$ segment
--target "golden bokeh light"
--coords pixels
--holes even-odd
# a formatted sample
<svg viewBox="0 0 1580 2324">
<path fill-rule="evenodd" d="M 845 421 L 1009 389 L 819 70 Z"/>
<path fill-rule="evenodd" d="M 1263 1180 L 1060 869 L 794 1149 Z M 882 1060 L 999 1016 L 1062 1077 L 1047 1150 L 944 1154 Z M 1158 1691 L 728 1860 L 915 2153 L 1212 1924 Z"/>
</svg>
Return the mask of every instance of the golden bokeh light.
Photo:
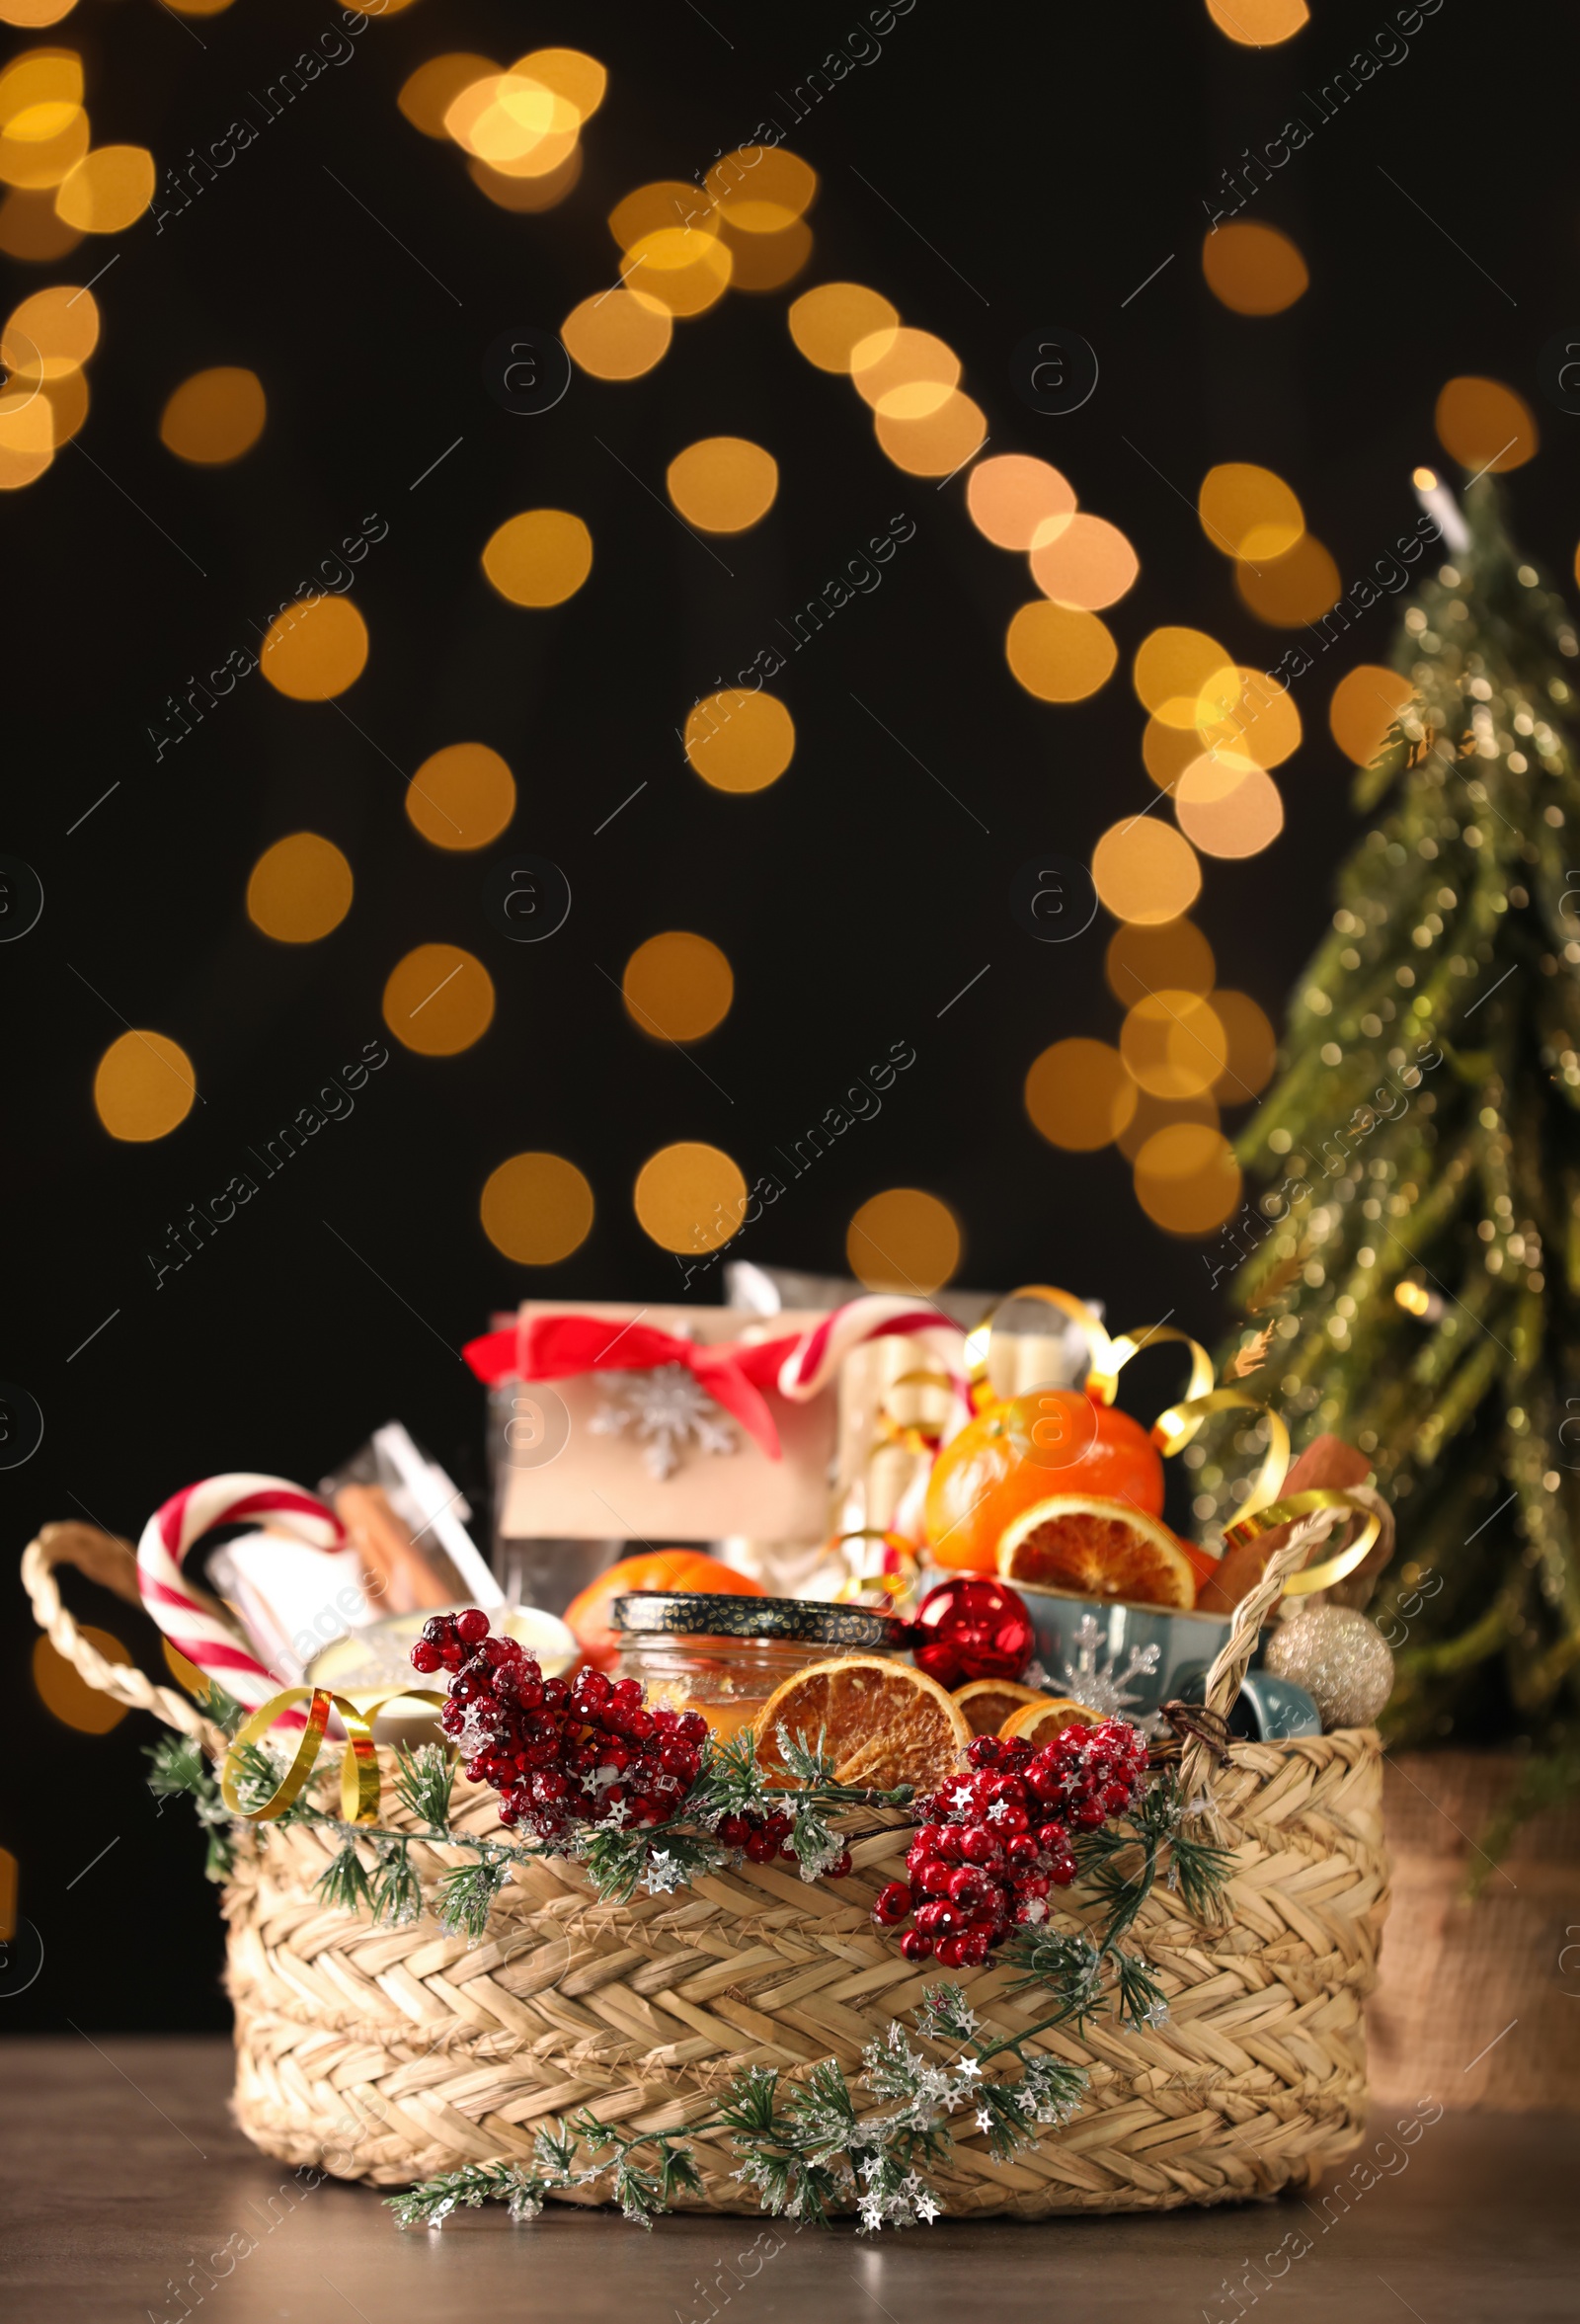
<svg viewBox="0 0 1580 2324">
<path fill-rule="evenodd" d="M 929 477 L 949 477 L 959 470 L 978 450 L 988 435 L 987 417 L 972 398 L 955 389 L 938 408 L 923 417 L 906 418 L 879 411 L 874 417 L 874 431 L 879 444 L 890 459 L 905 472 Z"/>
<path fill-rule="evenodd" d="M 564 602 L 586 583 L 592 565 L 592 539 L 581 518 L 556 508 L 526 511 L 507 521 L 492 534 L 483 551 L 482 564 L 488 579 L 502 597 L 522 607 L 545 608 Z"/>
<path fill-rule="evenodd" d="M 977 526 L 995 546 L 1028 552 L 1039 539 L 1048 543 L 1075 516 L 1077 495 L 1062 473 L 1046 461 L 1025 454 L 997 454 L 973 468 L 967 491 L 968 512 Z"/>
<path fill-rule="evenodd" d="M 351 908 L 354 891 L 353 867 L 339 847 L 318 834 L 303 831 L 278 840 L 259 859 L 249 879 L 246 898 L 248 917 L 263 933 L 281 943 L 302 944 L 319 941 L 343 922 Z"/>
<path fill-rule="evenodd" d="M 732 255 L 731 291 L 762 293 L 780 288 L 802 272 L 812 255 L 815 242 L 810 228 L 803 219 L 795 219 L 777 233 L 761 234 L 744 231 L 725 220 L 721 236 Z"/>
<path fill-rule="evenodd" d="M 453 102 L 466 89 L 499 72 L 500 67 L 494 60 L 475 52 L 457 51 L 438 54 L 418 67 L 404 82 L 397 95 L 397 107 L 410 123 L 430 138 L 446 140 L 445 115 Z"/>
<path fill-rule="evenodd" d="M 51 465 L 56 441 L 52 410 L 46 394 L 36 384 L 0 393 L 0 490 L 19 490 L 36 481 Z"/>
<path fill-rule="evenodd" d="M 1039 600 L 1020 607 L 1010 621 L 1006 637 L 1006 655 L 1012 674 L 1027 691 L 1046 701 L 1066 702 L 1087 698 L 1105 683 L 1118 663 L 1118 647 L 1110 631 L 1096 614 Z"/>
<path fill-rule="evenodd" d="M 359 611 L 344 597 L 331 595 L 301 601 L 277 614 L 265 637 L 258 662 L 265 679 L 283 694 L 297 701 L 325 701 L 340 695 L 357 680 L 366 664 L 369 647 L 367 628 Z"/>
<path fill-rule="evenodd" d="M 674 1252 L 704 1253 L 724 1245 L 740 1228 L 747 1205 L 748 1183 L 734 1161 L 720 1149 L 698 1142 L 679 1142 L 656 1152 L 642 1167 L 635 1182 L 633 1204 L 640 1226 L 659 1246 Z"/>
<path fill-rule="evenodd" d="M 788 709 L 778 698 L 761 691 L 726 688 L 697 702 L 686 716 L 683 739 L 684 753 L 693 769 L 715 789 L 738 793 L 755 792 L 774 782 L 789 766 L 795 750 L 795 726 Z"/>
<path fill-rule="evenodd" d="M 68 255 L 82 240 L 81 234 L 58 217 L 49 190 L 29 191 L 12 187 L 0 201 L 0 248 L 8 257 L 29 263 L 51 264 Z"/>
<path fill-rule="evenodd" d="M 1090 868 L 1100 901 L 1117 920 L 1152 925 L 1177 920 L 1190 909 L 1201 889 L 1201 869 L 1194 850 L 1181 833 L 1147 815 L 1113 825 L 1097 841 Z"/>
<path fill-rule="evenodd" d="M 1148 1140 L 1160 1130 L 1178 1123 L 1199 1124 L 1217 1132 L 1221 1119 L 1219 1105 L 1210 1092 L 1179 1100 L 1163 1099 L 1141 1090 L 1132 1120 L 1115 1142 L 1121 1155 L 1134 1163 Z"/>
<path fill-rule="evenodd" d="M 109 1732 L 127 1715 L 128 1706 L 88 1685 L 72 1663 L 54 1647 L 47 1636 L 40 1635 L 33 1643 L 32 1668 L 35 1687 L 44 1706 L 60 1723 L 85 1734 L 100 1735 Z M 128 1666 L 133 1658 L 122 1643 L 96 1626 L 81 1625 L 78 1633 L 109 1664 Z"/>
<path fill-rule="evenodd" d="M 148 1029 L 129 1029 L 109 1046 L 98 1066 L 93 1088 L 94 1104 L 105 1129 L 119 1142 L 146 1143 L 165 1137 L 186 1119 L 198 1097 L 194 1068 L 186 1052 L 170 1038 Z"/>
<path fill-rule="evenodd" d="M 687 931 L 672 930 L 650 937 L 631 954 L 622 976 L 622 993 L 628 1014 L 635 1025 L 650 1037 L 673 1043 L 695 1042 L 714 1030 L 728 1013 L 734 997 L 734 975 L 725 953 L 707 938 Z"/>
<path fill-rule="evenodd" d="M 1208 750 L 1269 769 L 1283 763 L 1300 746 L 1304 728 L 1290 687 L 1270 675 L 1239 665 L 1231 673 L 1239 687 L 1237 697 L 1224 715 L 1205 715 L 1196 728 L 1196 740 Z"/>
<path fill-rule="evenodd" d="M 457 93 L 442 117 L 447 134 L 467 152 L 506 174 L 537 177 L 560 167 L 575 148 L 581 126 L 577 108 L 539 81 L 514 71 L 487 75 Z"/>
<path fill-rule="evenodd" d="M 1026 1113 L 1037 1130 L 1050 1144 L 1068 1151 L 1093 1152 L 1113 1142 L 1126 1129 L 1136 1110 L 1138 1090 L 1118 1050 L 1101 1041 L 1073 1036 L 1055 1043 L 1036 1057 L 1026 1076 L 1023 1094 Z"/>
<path fill-rule="evenodd" d="M 1356 764 L 1366 765 L 1376 757 L 1400 709 L 1412 698 L 1415 689 L 1404 676 L 1383 666 L 1363 664 L 1350 671 L 1335 686 L 1329 710 L 1329 727 L 1339 747 Z"/>
<path fill-rule="evenodd" d="M 1226 715 L 1241 698 L 1242 685 L 1229 657 L 1215 639 L 1194 628 L 1167 625 L 1151 631 L 1139 648 L 1133 667 L 1133 681 L 1138 697 L 1160 723 L 1186 730 Z"/>
<path fill-rule="evenodd" d="M 516 787 L 510 765 L 496 751 L 478 742 L 462 742 L 437 750 L 421 763 L 406 790 L 406 810 L 413 827 L 432 844 L 447 851 L 468 851 L 486 845 L 508 827 L 516 809 Z"/>
<path fill-rule="evenodd" d="M 898 419 L 920 419 L 938 410 L 958 385 L 961 369 L 959 357 L 936 335 L 900 325 L 872 332 L 852 348 L 850 361 L 851 382 L 875 412 Z"/>
<path fill-rule="evenodd" d="M 1144 997 L 1173 988 L 1206 998 L 1213 990 L 1217 966 L 1207 937 L 1188 920 L 1176 919 L 1159 924 L 1122 923 L 1110 939 L 1104 967 L 1110 990 L 1127 1008 Z"/>
<path fill-rule="evenodd" d="M 111 145 L 93 149 L 77 162 L 60 183 L 56 196 L 56 209 L 63 221 L 85 233 L 118 233 L 130 226 L 151 203 L 158 179 L 152 153 L 135 145 Z"/>
<path fill-rule="evenodd" d="M 79 368 L 54 379 L 43 381 L 41 392 L 51 409 L 53 444 L 58 448 L 78 432 L 86 420 L 90 406 L 90 392 L 85 372 Z"/>
<path fill-rule="evenodd" d="M 1202 738 L 1195 729 L 1167 725 L 1154 716 L 1149 716 L 1143 734 L 1142 755 L 1146 769 L 1159 789 L 1170 790 L 1186 767 L 1202 751 Z"/>
<path fill-rule="evenodd" d="M 689 232 L 712 239 L 720 233 L 720 221 L 710 198 L 694 186 L 683 181 L 655 181 L 636 188 L 622 199 L 608 215 L 609 230 L 621 252 L 628 253 L 648 236 L 663 232 Z"/>
<path fill-rule="evenodd" d="M 1304 532 L 1304 518 L 1300 501 L 1292 489 L 1272 471 L 1252 463 L 1232 462 L 1216 465 L 1205 476 L 1198 499 L 1199 519 L 1210 542 L 1226 556 L 1256 564 L 1284 556 Z"/>
<path fill-rule="evenodd" d="M 487 1030 L 495 1014 L 495 989 L 484 965 L 470 952 L 444 942 L 421 943 L 401 959 L 387 980 L 382 999 L 382 1014 L 390 1032 L 407 1048 L 426 1056 L 452 1056 L 472 1047 Z"/>
<path fill-rule="evenodd" d="M 41 142 L 57 135 L 68 126 L 81 106 L 84 93 L 82 57 L 74 49 L 42 48 L 24 52 L 10 60 L 0 72 L 0 131 L 24 141 Z"/>
<path fill-rule="evenodd" d="M 1041 528 L 1030 554 L 1030 572 L 1038 587 L 1058 604 L 1091 610 L 1106 608 L 1127 594 L 1139 575 L 1139 560 L 1126 534 L 1105 520 L 1079 512 L 1066 519 L 1052 519 L 1045 537 Z"/>
<path fill-rule="evenodd" d="M 962 1249 L 961 1230 L 953 1212 L 939 1198 L 914 1187 L 896 1187 L 866 1200 L 852 1216 L 846 1235 L 846 1253 L 850 1271 L 871 1292 L 929 1294 L 948 1282 L 959 1266 Z"/>
<path fill-rule="evenodd" d="M 779 467 L 771 454 L 758 444 L 738 437 L 724 436 L 699 440 L 675 456 L 667 469 L 667 486 L 672 502 L 683 520 L 702 530 L 719 533 L 738 533 L 756 523 L 773 504 L 778 488 Z"/>
<path fill-rule="evenodd" d="M 78 109 L 56 134 L 41 139 L 0 132 L 0 181 L 17 188 L 35 190 L 58 187 L 89 150 L 91 129 L 87 111 Z"/>
<path fill-rule="evenodd" d="M 1256 617 L 1274 627 L 1298 628 L 1319 620 L 1337 602 L 1343 587 L 1333 555 L 1308 531 L 1285 555 L 1254 568 L 1242 562 L 1235 567 L 1235 587 L 1242 601 Z"/>
<path fill-rule="evenodd" d="M 99 339 L 99 311 L 90 291 L 66 284 L 42 289 L 22 300 L 9 317 L 0 336 L 0 362 L 13 379 L 25 381 L 59 377 L 79 367 L 93 353 Z"/>
<path fill-rule="evenodd" d="M 788 311 L 788 325 L 799 352 L 818 368 L 834 373 L 849 373 L 853 350 L 876 335 L 899 327 L 900 313 L 886 297 L 863 285 L 845 281 L 821 283 L 795 300 Z"/>
<path fill-rule="evenodd" d="M 1201 996 L 1175 987 L 1149 993 L 1130 1006 L 1120 1032 L 1120 1053 L 1126 1068 L 1140 1088 L 1168 1101 L 1190 1098 L 1209 1092 L 1228 1062 L 1227 1034 L 1209 1002 Z"/>
<path fill-rule="evenodd" d="M 599 108 L 607 91 L 608 75 L 605 66 L 584 51 L 562 47 L 548 47 L 533 51 L 514 61 L 509 71 L 541 84 L 574 109 L 581 123 L 585 123 Z"/>
<path fill-rule="evenodd" d="M 686 319 L 708 310 L 724 293 L 732 280 L 733 258 L 730 249 L 719 237 L 690 228 L 670 227 L 643 235 L 630 247 L 624 272 L 625 285 L 632 295 L 677 318 Z"/>
<path fill-rule="evenodd" d="M 764 236 L 778 234 L 801 218 L 817 195 L 817 173 L 801 159 L 784 148 L 747 147 L 720 158 L 708 172 L 704 183 L 722 217 L 738 230 Z"/>
<path fill-rule="evenodd" d="M 590 375 L 608 380 L 624 380 L 644 375 L 661 361 L 671 345 L 673 323 L 668 310 L 635 297 L 624 287 L 614 287 L 583 300 L 567 317 L 561 329 L 561 339 L 572 359 Z"/>
<path fill-rule="evenodd" d="M 1263 316 L 1281 313 L 1298 301 L 1309 285 L 1309 274 L 1303 256 L 1296 244 L 1278 229 L 1257 222 L 1243 221 L 1224 224 L 1208 233 L 1203 246 L 1203 271 L 1208 286 L 1223 305 L 1244 315 Z"/>
<path fill-rule="evenodd" d="M 1219 29 L 1237 44 L 1257 46 L 1278 44 L 1296 35 L 1310 18 L 1306 0 L 1206 0 L 1208 12 Z"/>
<path fill-rule="evenodd" d="M 1179 826 L 1199 851 L 1222 858 L 1241 858 L 1261 851 L 1277 838 L 1285 823 L 1282 797 L 1270 774 L 1252 762 L 1227 753 L 1213 753 L 1196 760 L 1179 780 L 1172 797 Z"/>
<path fill-rule="evenodd" d="M 507 1257 L 521 1265 L 551 1266 L 573 1253 L 586 1240 L 593 1224 L 594 1202 L 592 1186 L 582 1171 L 566 1159 L 547 1152 L 522 1152 L 500 1163 L 487 1178 L 480 1200 L 480 1221 L 491 1242 Z"/>
<path fill-rule="evenodd" d="M 180 16 L 210 17 L 222 13 L 234 4 L 234 0 L 164 0 L 164 4 Z M 364 7 L 363 0 L 348 0 L 348 5 L 355 7 L 358 13 L 383 13 L 374 8 L 371 0 Z M 408 4 L 408 0 L 402 0 L 402 4 Z"/>
<path fill-rule="evenodd" d="M 1539 449 L 1540 438 L 1535 417 L 1522 397 L 1501 382 L 1469 374 L 1450 380 L 1441 391 L 1435 409 L 1435 427 L 1444 448 L 1462 466 L 1477 473 L 1506 473 L 1528 462 Z"/>
<path fill-rule="evenodd" d="M 1165 1231 L 1185 1238 L 1208 1235 L 1227 1218 L 1241 1199 L 1242 1175 L 1229 1144 L 1219 1131 L 1202 1122 L 1175 1121 L 1154 1132 L 1141 1148 L 1134 1165 L 1134 1189 L 1144 1210 Z"/>
<path fill-rule="evenodd" d="M 159 431 L 161 441 L 176 455 L 194 464 L 225 465 L 244 455 L 258 441 L 267 420 L 267 398 L 258 374 L 244 367 L 217 366 L 193 374 L 172 393 L 163 410 Z"/>
<path fill-rule="evenodd" d="M 537 214 L 555 206 L 572 192 L 580 179 L 584 164 L 583 147 L 578 143 L 559 166 L 539 176 L 508 176 L 474 156 L 467 159 L 467 173 L 476 187 L 499 207 L 517 214 Z"/>
<path fill-rule="evenodd" d="M 1224 1070 L 1215 1086 L 1215 1094 L 1224 1105 L 1242 1105 L 1261 1092 L 1271 1080 L 1277 1064 L 1277 1038 L 1270 1020 L 1255 1001 L 1239 991 L 1218 989 L 1211 994 L 1211 1003 L 1227 1039 L 1227 1055 Z"/>
<path fill-rule="evenodd" d="M 41 29 L 61 21 L 76 4 L 76 0 L 0 0 L 0 21 L 19 29 Z"/>
</svg>

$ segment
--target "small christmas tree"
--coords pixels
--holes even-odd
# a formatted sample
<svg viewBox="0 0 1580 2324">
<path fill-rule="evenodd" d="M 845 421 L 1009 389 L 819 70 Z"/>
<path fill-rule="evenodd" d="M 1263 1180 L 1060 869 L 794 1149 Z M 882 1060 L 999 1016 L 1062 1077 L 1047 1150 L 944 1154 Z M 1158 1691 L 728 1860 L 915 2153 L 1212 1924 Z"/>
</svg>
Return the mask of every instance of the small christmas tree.
<svg viewBox="0 0 1580 2324">
<path fill-rule="evenodd" d="M 1562 601 L 1509 545 L 1491 479 L 1464 496 L 1470 536 L 1406 611 L 1395 661 L 1416 691 L 1356 787 L 1359 807 L 1383 811 L 1342 869 L 1333 923 L 1290 1006 L 1283 1074 L 1240 1140 L 1241 1159 L 1269 1187 L 1230 1234 L 1253 1244 L 1234 1277 L 1234 1302 L 1267 1338 L 1266 1366 L 1253 1380 L 1286 1416 L 1297 1444 L 1333 1429 L 1368 1454 L 1398 1517 L 1400 1549 L 1373 1610 L 1397 1650 L 1399 1681 L 1387 1720 L 1395 1741 L 1531 1737 L 1533 1799 L 1580 1770 L 1580 781 L 1566 724 L 1576 703 L 1576 636 Z M 1199 1514 L 1230 1518 L 1254 1446 L 1243 1434 L 1220 1445 L 1199 1473 Z"/>
</svg>

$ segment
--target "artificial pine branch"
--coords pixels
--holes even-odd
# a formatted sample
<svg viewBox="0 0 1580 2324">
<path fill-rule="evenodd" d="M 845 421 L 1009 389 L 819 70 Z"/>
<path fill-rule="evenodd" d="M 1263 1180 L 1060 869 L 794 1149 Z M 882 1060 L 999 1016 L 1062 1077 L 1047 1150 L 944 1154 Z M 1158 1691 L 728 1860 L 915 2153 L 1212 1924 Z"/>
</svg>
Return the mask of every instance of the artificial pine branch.
<svg viewBox="0 0 1580 2324">
<path fill-rule="evenodd" d="M 1270 1188 L 1225 1231 L 1224 1258 L 1239 1255 L 1236 1303 L 1274 1336 L 1268 1376 L 1297 1442 L 1333 1429 L 1368 1453 L 1398 1516 L 1403 1553 L 1375 1609 L 1397 1648 L 1399 1680 L 1386 1727 L 1396 1742 L 1527 1736 L 1552 1768 L 1580 1767 L 1574 1736 L 1580 1697 L 1580 822 L 1575 727 L 1580 646 L 1560 597 L 1509 545 L 1492 478 L 1465 493 L 1471 542 L 1426 581 L 1404 618 L 1394 662 L 1416 690 L 1382 752 L 1357 782 L 1357 804 L 1378 817 L 1340 873 L 1338 910 L 1290 1005 L 1282 1074 L 1240 1139 L 1240 1158 Z M 1197 1481 L 1224 1522 L 1260 1448 L 1241 1429 L 1213 1443 Z"/>
</svg>

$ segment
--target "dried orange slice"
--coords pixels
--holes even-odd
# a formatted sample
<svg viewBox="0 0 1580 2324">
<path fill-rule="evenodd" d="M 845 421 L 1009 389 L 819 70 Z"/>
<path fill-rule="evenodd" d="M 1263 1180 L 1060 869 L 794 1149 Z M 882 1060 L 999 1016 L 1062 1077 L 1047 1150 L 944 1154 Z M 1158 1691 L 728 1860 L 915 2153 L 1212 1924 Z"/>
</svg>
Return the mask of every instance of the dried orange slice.
<svg viewBox="0 0 1580 2324">
<path fill-rule="evenodd" d="M 998 1731 L 1004 1737 L 1019 1737 L 1039 1750 L 1067 1726 L 1074 1724 L 1098 1724 L 1103 1715 L 1072 1699 L 1038 1696 L 1032 1704 L 1024 1706 L 1008 1720 Z"/>
<path fill-rule="evenodd" d="M 813 1663 L 779 1685 L 753 1722 L 759 1763 L 773 1781 L 790 1782 L 777 1739 L 779 1726 L 814 1750 L 823 1731 L 823 1745 L 842 1783 L 887 1789 L 906 1782 L 923 1794 L 937 1789 L 953 1771 L 973 1731 L 949 1693 L 927 1675 L 897 1660 L 875 1655 L 850 1655 Z"/>
<path fill-rule="evenodd" d="M 1025 1509 L 999 1536 L 998 1572 L 1003 1579 L 1067 1591 L 1088 1599 L 1113 1599 L 1190 1609 L 1195 1603 L 1195 1579 L 1189 1561 L 1177 1540 L 1162 1523 L 1127 1502 L 1068 1493 L 1046 1498 Z"/>
<path fill-rule="evenodd" d="M 965 1717 L 973 1734 L 995 1734 L 1002 1731 L 1006 1721 L 1018 1712 L 1048 1699 L 1035 1690 L 1003 1679 L 988 1678 L 970 1682 L 954 1691 L 954 1700 Z"/>
</svg>

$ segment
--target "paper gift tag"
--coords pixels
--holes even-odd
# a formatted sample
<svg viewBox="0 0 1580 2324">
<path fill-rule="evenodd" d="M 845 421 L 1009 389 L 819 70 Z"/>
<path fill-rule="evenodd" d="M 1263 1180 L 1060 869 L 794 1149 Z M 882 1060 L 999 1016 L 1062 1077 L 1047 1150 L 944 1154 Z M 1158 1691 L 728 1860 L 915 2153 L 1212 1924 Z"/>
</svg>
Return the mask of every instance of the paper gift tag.
<svg viewBox="0 0 1580 2324">
<path fill-rule="evenodd" d="M 768 1543 L 821 1541 L 829 1531 L 830 1473 L 835 1440 L 836 1397 L 832 1385 L 806 1403 L 787 1402 L 772 1386 L 762 1391 L 778 1436 L 782 1457 L 774 1461 L 687 1375 L 666 1366 L 656 1373 L 601 1371 L 511 1386 L 503 1401 L 518 1421 L 499 1454 L 498 1533 L 513 1539 L 630 1540 L 657 1546 L 746 1536 Z M 768 1318 L 722 1308 L 542 1301 L 522 1303 L 520 1322 L 576 1315 L 608 1323 L 611 1340 L 630 1322 L 699 1344 L 759 1343 L 797 1336 L 824 1320 L 818 1311 L 791 1311 Z M 668 1476 L 655 1474 L 667 1456 L 673 1464 Z"/>
</svg>

